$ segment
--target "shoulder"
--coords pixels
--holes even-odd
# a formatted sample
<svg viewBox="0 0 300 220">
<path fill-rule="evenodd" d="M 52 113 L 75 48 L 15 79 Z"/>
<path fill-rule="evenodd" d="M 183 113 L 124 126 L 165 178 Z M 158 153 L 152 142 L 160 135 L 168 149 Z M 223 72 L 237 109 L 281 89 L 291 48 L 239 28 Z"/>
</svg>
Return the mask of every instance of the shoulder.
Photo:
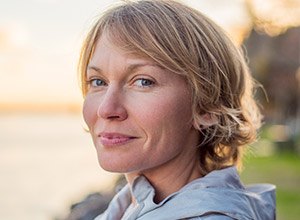
<svg viewBox="0 0 300 220">
<path fill-rule="evenodd" d="M 232 220 L 234 219 L 228 216 L 219 214 L 210 214 L 212 215 L 200 216 L 196 217 L 188 218 L 188 220 Z"/>
</svg>

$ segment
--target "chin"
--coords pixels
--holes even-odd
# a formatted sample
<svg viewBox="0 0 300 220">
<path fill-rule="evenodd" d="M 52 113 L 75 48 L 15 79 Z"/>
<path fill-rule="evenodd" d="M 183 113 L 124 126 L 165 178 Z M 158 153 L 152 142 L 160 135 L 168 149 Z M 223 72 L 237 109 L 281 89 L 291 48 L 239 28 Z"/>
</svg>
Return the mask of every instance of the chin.
<svg viewBox="0 0 300 220">
<path fill-rule="evenodd" d="M 133 166 L 127 163 L 122 162 L 124 161 L 103 160 L 99 159 L 98 162 L 101 168 L 105 170 L 106 171 L 114 173 L 122 173 L 122 174 L 126 173 L 135 172 L 136 170 L 135 166 Z"/>
</svg>

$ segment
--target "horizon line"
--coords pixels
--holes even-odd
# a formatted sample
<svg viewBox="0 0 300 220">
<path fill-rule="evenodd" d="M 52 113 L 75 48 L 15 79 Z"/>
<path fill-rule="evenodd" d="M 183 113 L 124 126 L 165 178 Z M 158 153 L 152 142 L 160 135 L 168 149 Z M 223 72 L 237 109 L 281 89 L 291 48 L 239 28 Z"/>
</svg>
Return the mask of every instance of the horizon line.
<svg viewBox="0 0 300 220">
<path fill-rule="evenodd" d="M 77 102 L 71 102 L 59 103 L 51 102 L 45 103 L 31 102 L 25 103 L 27 102 L 21 103 L 1 103 L 0 101 L 0 113 L 72 113 L 74 114 L 81 113 L 82 108 L 82 104 Z"/>
</svg>

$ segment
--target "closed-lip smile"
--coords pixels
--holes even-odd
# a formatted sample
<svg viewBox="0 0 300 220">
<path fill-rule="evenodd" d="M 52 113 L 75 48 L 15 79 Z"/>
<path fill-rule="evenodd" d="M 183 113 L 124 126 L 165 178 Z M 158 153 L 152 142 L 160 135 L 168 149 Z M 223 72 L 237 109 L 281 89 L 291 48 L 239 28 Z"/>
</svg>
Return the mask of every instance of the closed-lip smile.
<svg viewBox="0 0 300 220">
<path fill-rule="evenodd" d="M 101 144 L 104 146 L 112 146 L 123 145 L 137 138 L 137 137 L 132 136 L 124 134 L 119 133 L 107 132 L 103 132 L 98 135 L 98 136 L 100 139 Z"/>
</svg>

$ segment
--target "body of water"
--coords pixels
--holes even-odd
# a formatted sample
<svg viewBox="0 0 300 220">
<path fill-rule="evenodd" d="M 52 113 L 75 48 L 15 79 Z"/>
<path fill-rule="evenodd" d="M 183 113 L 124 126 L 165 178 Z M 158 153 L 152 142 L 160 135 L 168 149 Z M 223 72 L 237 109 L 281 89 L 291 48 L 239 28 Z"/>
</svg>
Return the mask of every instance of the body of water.
<svg viewBox="0 0 300 220">
<path fill-rule="evenodd" d="M 84 131 L 84 124 L 80 115 L 74 114 L 59 113 L 47 114 L 15 114 L 1 113 L 0 119 L 0 219 L 13 220 L 47 220 L 52 219 L 56 216 L 62 216 L 68 209 L 70 204 L 79 200 L 90 192 L 108 189 L 112 184 L 116 176 L 102 170 L 99 166 L 97 160 L 96 153 L 89 134 Z"/>
</svg>

